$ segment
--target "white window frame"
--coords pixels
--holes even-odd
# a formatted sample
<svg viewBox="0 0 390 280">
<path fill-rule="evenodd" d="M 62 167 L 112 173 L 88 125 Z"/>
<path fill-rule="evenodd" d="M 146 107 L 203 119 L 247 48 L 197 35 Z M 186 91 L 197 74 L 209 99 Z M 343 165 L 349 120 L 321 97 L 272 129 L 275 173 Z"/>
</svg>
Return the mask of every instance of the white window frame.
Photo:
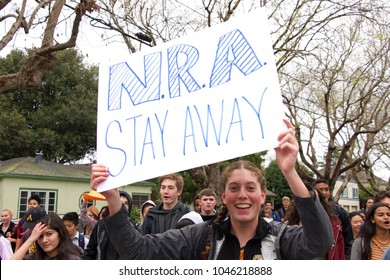
<svg viewBox="0 0 390 280">
<path fill-rule="evenodd" d="M 343 198 L 348 198 L 348 187 L 345 187 L 341 196 Z"/>
<path fill-rule="evenodd" d="M 38 194 L 41 198 L 41 207 L 46 210 L 47 213 L 52 212 L 56 212 L 58 195 L 58 191 L 56 190 L 38 189 L 20 189 L 19 192 L 19 201 L 18 214 L 18 218 L 20 218 L 27 212 L 28 208 L 28 200 L 32 194 Z"/>
</svg>

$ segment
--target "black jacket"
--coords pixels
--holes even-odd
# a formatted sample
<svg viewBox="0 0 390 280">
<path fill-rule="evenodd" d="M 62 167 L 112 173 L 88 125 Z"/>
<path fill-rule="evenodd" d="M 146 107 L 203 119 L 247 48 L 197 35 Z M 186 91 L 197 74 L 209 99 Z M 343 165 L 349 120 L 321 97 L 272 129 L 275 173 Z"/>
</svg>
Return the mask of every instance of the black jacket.
<svg viewBox="0 0 390 280">
<path fill-rule="evenodd" d="M 104 224 L 103 220 L 99 221 L 92 231 L 89 242 L 86 249 L 84 251 L 82 258 L 88 260 L 115 260 L 119 258 L 119 254 L 113 245 L 109 237 Z M 133 221 L 130 220 L 130 216 L 132 207 L 132 198 L 127 192 L 123 191 L 119 191 L 121 196 L 127 197 L 129 204 L 128 211 L 126 211 L 126 216 L 124 219 L 133 224 L 133 225 L 138 232 L 140 232 L 140 228 L 135 225 Z"/>
<path fill-rule="evenodd" d="M 237 239 L 230 231 L 230 219 L 226 220 L 219 225 L 211 221 L 188 226 L 178 229 L 172 229 L 160 234 L 141 236 L 125 218 L 127 212 L 123 209 L 119 212 L 104 220 L 107 231 L 121 259 L 135 259 L 142 260 L 163 259 L 167 260 L 176 259 L 180 260 L 203 259 L 202 254 L 206 247 L 210 248 L 208 259 L 237 259 L 239 255 L 239 244 Z M 269 223 L 260 217 L 256 234 L 254 238 L 248 242 L 245 248 L 245 259 L 263 258 L 268 259 L 312 259 L 325 255 L 331 247 L 333 242 L 333 235 L 330 221 L 324 209 L 317 198 L 304 198 L 294 197 L 303 226 L 287 226 L 282 223 L 273 221 Z"/>
<path fill-rule="evenodd" d="M 86 260 L 115 260 L 119 258 L 119 255 L 111 242 L 105 229 L 105 224 L 104 226 L 103 220 L 100 220 L 95 227 L 94 227 L 90 236 L 90 239 L 86 249 L 84 251 L 82 258 Z"/>
<path fill-rule="evenodd" d="M 162 204 L 159 205 L 150 209 L 149 210 L 142 225 L 142 229 L 141 230 L 142 234 L 149 234 L 162 233 L 170 229 L 175 229 L 177 223 L 182 216 L 187 213 L 190 212 L 189 208 L 179 201 L 172 210 L 164 210 Z"/>
</svg>

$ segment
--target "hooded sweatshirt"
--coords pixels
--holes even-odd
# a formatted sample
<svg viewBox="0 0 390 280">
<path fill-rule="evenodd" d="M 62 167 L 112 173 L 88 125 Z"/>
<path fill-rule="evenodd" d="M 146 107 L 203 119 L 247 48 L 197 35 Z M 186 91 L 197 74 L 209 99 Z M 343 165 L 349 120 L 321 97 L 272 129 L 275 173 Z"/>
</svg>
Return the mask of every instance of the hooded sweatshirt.
<svg viewBox="0 0 390 280">
<path fill-rule="evenodd" d="M 120 190 L 119 193 L 120 196 L 125 197 L 127 198 L 129 205 L 128 209 L 129 215 L 130 218 L 132 208 L 132 204 L 133 204 L 131 196 L 125 191 Z"/>
<path fill-rule="evenodd" d="M 92 260 L 115 260 L 119 258 L 119 255 L 112 243 L 106 231 L 103 220 L 105 219 L 104 217 L 102 220 L 98 221 L 97 225 L 93 228 L 88 245 L 84 252 L 82 256 L 83 259 Z M 140 232 L 140 228 L 130 219 L 130 216 L 132 208 L 132 198 L 127 192 L 120 190 L 119 192 L 120 196 L 123 196 L 127 198 L 129 207 L 127 212 L 130 220 L 136 229 Z"/>
<path fill-rule="evenodd" d="M 146 201 L 141 205 L 140 214 L 140 220 L 141 224 L 142 224 L 144 220 L 143 213 L 145 207 L 150 205 L 154 207 L 156 207 L 156 205 L 152 200 L 148 200 Z"/>
<path fill-rule="evenodd" d="M 161 233 L 167 231 L 167 230 L 176 228 L 177 223 L 182 216 L 190 211 L 188 207 L 179 201 L 172 210 L 163 210 L 163 203 L 153 208 L 149 209 L 148 213 L 145 218 L 144 222 L 142 226 L 142 234 L 148 234 Z"/>
</svg>

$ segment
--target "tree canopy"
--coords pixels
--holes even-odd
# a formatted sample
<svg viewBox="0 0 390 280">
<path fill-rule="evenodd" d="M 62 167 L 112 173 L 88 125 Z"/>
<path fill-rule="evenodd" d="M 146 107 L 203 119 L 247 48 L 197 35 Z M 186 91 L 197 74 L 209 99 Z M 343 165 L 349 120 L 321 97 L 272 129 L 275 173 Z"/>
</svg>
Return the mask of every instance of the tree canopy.
<svg viewBox="0 0 390 280">
<path fill-rule="evenodd" d="M 96 66 L 86 67 L 83 62 L 83 57 L 74 50 L 68 50 L 58 53 L 58 57 L 51 70 L 46 73 L 41 84 L 28 89 L 16 90 L 0 96 L 0 105 L 2 109 L 0 113 L 0 155 L 2 160 L 16 157 L 33 156 L 36 151 L 42 151 L 46 159 L 62 163 L 73 162 L 81 159 L 88 153 L 95 151 L 96 145 L 97 82 L 98 71 Z M 24 63 L 28 56 L 28 52 L 12 51 L 6 58 L 0 59 L 0 71 L 5 72 Z"/>
</svg>

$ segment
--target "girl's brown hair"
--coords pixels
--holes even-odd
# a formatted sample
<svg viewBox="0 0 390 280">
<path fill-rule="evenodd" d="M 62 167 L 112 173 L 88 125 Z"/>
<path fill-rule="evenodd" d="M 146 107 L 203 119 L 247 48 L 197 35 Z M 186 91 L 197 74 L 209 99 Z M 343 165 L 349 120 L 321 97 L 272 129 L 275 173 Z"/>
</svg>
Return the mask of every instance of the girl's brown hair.
<svg viewBox="0 0 390 280">
<path fill-rule="evenodd" d="M 250 171 L 257 179 L 260 185 L 261 190 L 264 191 L 266 190 L 266 186 L 265 179 L 261 171 L 257 166 L 252 163 L 248 161 L 243 160 L 240 160 L 233 162 L 228 166 L 224 170 L 221 176 L 221 183 L 219 192 L 220 194 L 225 190 L 226 184 L 228 180 L 231 176 L 234 170 L 243 169 Z M 228 208 L 224 204 L 219 207 L 219 214 L 217 218 L 213 221 L 217 224 L 225 220 L 228 213 Z M 211 231 L 209 231 L 207 238 L 205 249 L 200 253 L 202 259 L 207 260 L 209 255 L 210 249 Z"/>
<path fill-rule="evenodd" d="M 81 259 L 81 253 L 73 243 L 67 231 L 62 219 L 58 215 L 54 213 L 49 213 L 36 222 L 38 223 L 41 222 L 47 226 L 48 228 L 56 231 L 60 240 L 57 251 L 57 255 L 53 259 L 62 260 L 72 260 Z M 43 260 L 48 258 L 47 253 L 41 248 L 37 242 L 36 252 L 33 254 L 32 259 Z"/>
<path fill-rule="evenodd" d="M 232 163 L 224 170 L 221 176 L 221 179 L 220 192 L 224 192 L 226 184 L 228 180 L 231 176 L 232 172 L 238 169 L 245 169 L 251 172 L 257 179 L 260 184 L 261 189 L 263 192 L 266 188 L 266 182 L 264 177 L 261 171 L 257 166 L 250 162 L 245 160 L 240 160 Z"/>
</svg>

